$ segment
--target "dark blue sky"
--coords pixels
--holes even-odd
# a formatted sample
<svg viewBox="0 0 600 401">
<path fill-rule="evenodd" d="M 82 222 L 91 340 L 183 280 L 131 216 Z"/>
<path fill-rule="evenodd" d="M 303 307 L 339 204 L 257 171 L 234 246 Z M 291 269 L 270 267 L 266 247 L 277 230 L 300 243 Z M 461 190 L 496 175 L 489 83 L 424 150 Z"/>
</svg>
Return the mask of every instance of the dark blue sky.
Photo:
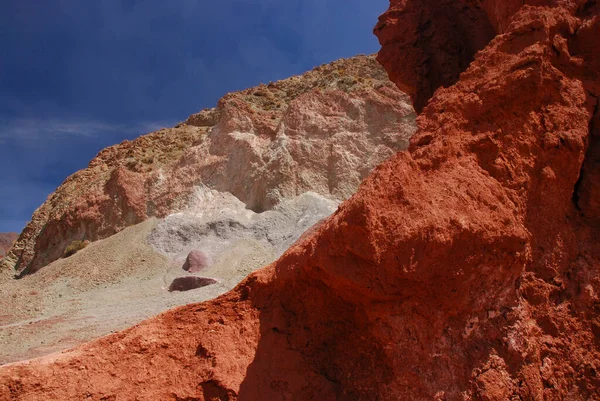
<svg viewBox="0 0 600 401">
<path fill-rule="evenodd" d="M 0 0 L 0 172 L 0 232 L 21 230 L 29 220 L 32 213 L 67 176 L 84 167 L 102 148 L 162 127 L 171 126 L 204 107 L 213 107 L 218 99 L 226 93 L 294 75 L 339 58 L 378 51 L 379 47 L 371 31 L 379 16 L 388 6 L 387 0 L 122 0 Z"/>
</svg>

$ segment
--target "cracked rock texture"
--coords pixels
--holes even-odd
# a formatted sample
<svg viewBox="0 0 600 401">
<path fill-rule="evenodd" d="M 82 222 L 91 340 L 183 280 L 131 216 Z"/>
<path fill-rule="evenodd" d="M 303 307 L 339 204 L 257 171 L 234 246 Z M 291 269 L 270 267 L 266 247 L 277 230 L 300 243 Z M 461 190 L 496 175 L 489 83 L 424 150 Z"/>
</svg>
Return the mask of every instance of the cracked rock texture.
<svg viewBox="0 0 600 401">
<path fill-rule="evenodd" d="M 390 11 L 382 17 L 377 30 L 383 36 L 383 53 L 398 60 L 440 53 L 454 70 L 442 83 L 427 76 L 427 68 L 398 73 L 407 66 L 388 61 L 383 63 L 400 87 L 415 87 L 415 100 L 423 96 L 417 131 L 407 152 L 401 152 L 377 167 L 352 197 L 318 228 L 305 235 L 276 262 L 251 275 L 234 290 L 212 301 L 172 310 L 137 326 L 62 354 L 0 368 L 0 394 L 4 399 L 102 399 L 233 400 L 600 400 L 600 226 L 595 195 L 600 183 L 594 179 L 597 165 L 597 110 L 600 78 L 600 5 L 596 1 L 529 1 L 532 5 L 508 7 L 499 2 L 392 0 Z M 396 55 L 386 40 L 399 36 L 393 30 L 415 32 L 414 50 L 398 46 Z M 447 36 L 449 20 L 465 28 L 461 35 Z M 421 85 L 436 92 L 420 95 Z M 474 59 L 468 66 L 461 57 Z"/>
<path fill-rule="evenodd" d="M 62 256 L 65 248 L 74 240 L 99 240 L 152 217 L 163 217 L 187 208 L 198 185 L 233 194 L 252 211 L 261 212 L 271 209 L 282 200 L 312 191 L 336 201 L 347 199 L 375 166 L 398 151 L 407 147 L 409 138 L 415 131 L 415 115 L 407 97 L 392 84 L 373 56 L 358 56 L 318 67 L 302 75 L 223 96 L 216 108 L 204 110 L 174 128 L 166 129 L 104 149 L 86 168 L 69 177 L 34 214 L 32 219 L 2 262 L 0 268 L 21 276 L 34 272 Z"/>
</svg>

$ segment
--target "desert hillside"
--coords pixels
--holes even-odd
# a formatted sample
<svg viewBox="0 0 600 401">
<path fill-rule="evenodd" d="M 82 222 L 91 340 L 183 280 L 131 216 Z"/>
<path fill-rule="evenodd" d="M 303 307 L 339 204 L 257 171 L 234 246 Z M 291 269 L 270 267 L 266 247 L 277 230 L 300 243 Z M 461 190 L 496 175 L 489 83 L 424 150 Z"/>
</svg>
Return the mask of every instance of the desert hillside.
<svg viewBox="0 0 600 401">
<path fill-rule="evenodd" d="M 318 67 L 302 75 L 225 95 L 215 108 L 201 111 L 174 128 L 166 129 L 102 150 L 87 168 L 72 175 L 38 208 L 0 266 L 21 276 L 34 272 L 60 257 L 72 242 L 80 240 L 95 241 L 112 235 L 126 227 L 142 222 L 151 217 L 162 218 L 185 209 L 197 202 L 196 192 L 200 186 L 234 195 L 250 210 L 258 213 L 274 208 L 280 201 L 311 191 L 338 202 L 350 196 L 373 167 L 408 145 L 408 140 L 414 131 L 414 113 L 407 97 L 392 84 L 373 56 L 358 56 Z"/>
<path fill-rule="evenodd" d="M 159 131 L 103 150 L 87 167 L 68 178 L 37 211 L 1 265 L 5 266 L 0 279 L 0 305 L 4 311 L 0 316 L 0 364 L 42 356 L 124 329 L 176 306 L 212 299 L 230 290 L 247 275 L 279 258 L 302 234 L 337 210 L 338 203 L 351 195 L 375 165 L 408 146 L 408 140 L 415 130 L 415 115 L 407 96 L 396 88 L 373 56 L 359 56 L 320 66 L 304 74 L 224 96 L 216 107 L 193 115 L 174 128 Z"/>
</svg>

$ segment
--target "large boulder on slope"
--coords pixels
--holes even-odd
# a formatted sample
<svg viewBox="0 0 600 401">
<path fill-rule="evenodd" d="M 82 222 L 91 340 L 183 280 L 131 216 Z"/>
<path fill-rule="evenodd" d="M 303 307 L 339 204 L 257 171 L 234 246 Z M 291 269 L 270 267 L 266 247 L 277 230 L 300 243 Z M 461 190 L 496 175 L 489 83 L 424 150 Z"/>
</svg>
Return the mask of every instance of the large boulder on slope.
<svg viewBox="0 0 600 401">
<path fill-rule="evenodd" d="M 191 273 L 197 273 L 211 266 L 212 262 L 212 258 L 204 252 L 200 250 L 194 250 L 190 251 L 182 268 L 182 269 Z"/>
</svg>

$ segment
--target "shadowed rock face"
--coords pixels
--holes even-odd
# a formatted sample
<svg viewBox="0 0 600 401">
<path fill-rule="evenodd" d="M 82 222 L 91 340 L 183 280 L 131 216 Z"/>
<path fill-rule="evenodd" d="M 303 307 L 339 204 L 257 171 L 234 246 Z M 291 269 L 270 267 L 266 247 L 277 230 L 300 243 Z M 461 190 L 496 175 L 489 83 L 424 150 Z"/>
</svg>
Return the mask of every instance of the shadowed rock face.
<svg viewBox="0 0 600 401">
<path fill-rule="evenodd" d="M 12 245 L 14 241 L 18 236 L 18 234 L 14 233 L 0 233 L 0 258 L 3 257 L 10 248 Z"/>
<path fill-rule="evenodd" d="M 22 275 L 34 272 L 60 257 L 68 244 L 75 240 L 95 240 L 108 237 L 128 226 L 139 223 L 153 216 L 161 218 L 188 208 L 200 186 L 231 193 L 255 213 L 270 210 L 282 201 L 312 191 L 335 201 L 346 200 L 375 166 L 398 151 L 408 146 L 408 139 L 415 131 L 415 115 L 407 96 L 398 90 L 372 56 L 359 56 L 318 67 L 302 75 L 223 96 L 216 107 L 191 116 L 186 122 L 101 151 L 88 167 L 69 177 L 36 212 L 0 266 Z"/>
<path fill-rule="evenodd" d="M 377 59 L 386 69 L 390 77 L 403 91 L 411 96 L 416 110 L 421 112 L 437 88 L 450 86 L 458 81 L 460 75 L 472 61 L 476 52 L 482 49 L 497 35 L 510 31 L 514 16 L 523 5 L 560 7 L 571 12 L 590 12 L 596 5 L 595 1 L 545 0 L 440 0 L 404 1 L 392 0 L 389 8 L 379 19 L 374 31 L 382 46 Z M 515 49 L 527 43 L 515 44 L 508 45 Z M 535 41 L 536 37 L 528 40 Z"/>
<path fill-rule="evenodd" d="M 420 113 L 435 90 L 441 86 L 447 87 L 458 81 L 460 73 L 466 69 L 477 51 L 482 50 L 495 35 L 494 28 L 485 11 L 480 7 L 466 7 L 464 1 L 446 0 L 425 0 L 420 2 L 414 1 L 392 1 L 389 10 L 381 16 L 374 30 L 382 46 L 377 59 L 386 69 L 391 78 L 403 91 L 411 96 L 416 110 Z"/>
<path fill-rule="evenodd" d="M 0 369 L 0 395 L 25 399 L 109 398 L 126 393 L 149 399 L 306 400 L 600 400 L 600 230 L 589 194 L 597 190 L 593 177 L 594 139 L 600 72 L 600 8 L 596 2 L 536 2 L 537 6 L 517 7 L 512 17 L 494 15 L 495 7 L 485 8 L 489 21 L 509 21 L 501 34 L 479 51 L 454 85 L 436 90 L 418 120 L 419 128 L 408 149 L 377 167 L 352 198 L 341 205 L 336 213 L 285 253 L 277 262 L 252 275 L 232 291 L 216 300 L 175 310 L 130 329 L 50 359 Z M 481 12 L 481 2 L 447 1 L 448 15 L 470 16 Z M 392 0 L 391 9 L 432 7 L 434 2 Z M 466 29 L 459 43 L 475 43 L 480 32 Z M 398 13 L 397 28 L 413 24 L 412 13 Z M 431 24 L 445 26 L 447 16 L 432 12 Z M 415 41 L 417 51 L 431 42 Z"/>
</svg>

